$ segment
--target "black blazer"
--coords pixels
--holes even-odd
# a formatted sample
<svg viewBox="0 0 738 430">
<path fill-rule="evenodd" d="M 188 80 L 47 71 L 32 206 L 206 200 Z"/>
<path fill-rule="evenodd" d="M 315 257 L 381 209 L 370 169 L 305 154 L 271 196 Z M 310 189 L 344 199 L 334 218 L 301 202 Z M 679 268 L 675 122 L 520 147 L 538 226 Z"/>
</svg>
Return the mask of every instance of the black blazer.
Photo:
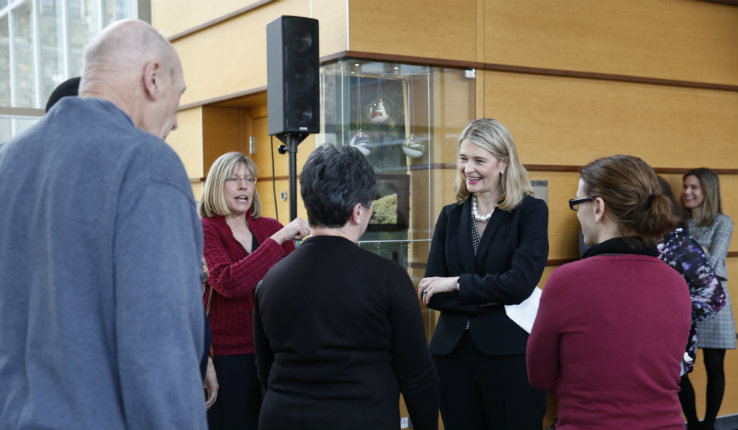
<svg viewBox="0 0 738 430">
<path fill-rule="evenodd" d="M 528 336 L 526 332 L 506 316 L 503 304 L 519 304 L 530 295 L 541 278 L 548 255 L 548 208 L 542 200 L 528 196 L 512 211 L 495 210 L 484 231 L 475 257 L 473 251 L 471 228 L 471 203 L 469 198 L 461 204 L 451 204 L 442 209 L 436 224 L 426 268 L 425 276 L 460 276 L 460 290 L 432 295 L 429 304 L 430 308 L 442 311 L 430 344 L 431 353 L 441 355 L 449 354 L 455 349 L 464 331 L 468 320 L 471 338 L 478 349 L 485 354 L 494 355 L 524 354 Z"/>
</svg>

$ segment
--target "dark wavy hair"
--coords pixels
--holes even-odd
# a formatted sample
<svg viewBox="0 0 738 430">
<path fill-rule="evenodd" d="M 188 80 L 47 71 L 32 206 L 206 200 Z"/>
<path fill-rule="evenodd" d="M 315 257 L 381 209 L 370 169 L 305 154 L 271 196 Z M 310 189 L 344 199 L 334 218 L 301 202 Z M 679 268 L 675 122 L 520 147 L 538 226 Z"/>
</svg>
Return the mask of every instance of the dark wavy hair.
<svg viewBox="0 0 738 430">
<path fill-rule="evenodd" d="M 671 201 L 662 191 L 657 176 L 649 165 L 638 157 L 626 155 L 616 155 L 596 160 L 584 167 L 580 173 L 586 195 L 603 199 L 615 221 L 619 224 L 622 236 L 639 236 L 651 246 L 675 228 L 679 218 L 673 214 Z M 624 237 L 630 244 L 635 246 L 636 242 Z"/>
<path fill-rule="evenodd" d="M 376 178 L 372 167 L 364 155 L 358 150 L 348 145 L 338 147 L 328 144 L 324 144 L 313 151 L 308 158 L 300 175 L 301 195 L 308 214 L 308 220 L 311 226 L 328 227 L 343 227 L 348 220 L 355 205 L 360 202 L 364 207 L 370 208 L 375 196 Z"/>
</svg>

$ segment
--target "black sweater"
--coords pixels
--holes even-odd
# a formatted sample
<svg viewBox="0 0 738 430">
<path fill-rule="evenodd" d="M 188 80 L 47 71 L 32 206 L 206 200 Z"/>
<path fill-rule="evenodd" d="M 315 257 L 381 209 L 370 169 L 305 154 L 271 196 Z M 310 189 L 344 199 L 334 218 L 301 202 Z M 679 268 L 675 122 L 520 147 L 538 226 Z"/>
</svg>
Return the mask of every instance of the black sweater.
<svg viewBox="0 0 738 430">
<path fill-rule="evenodd" d="M 396 263 L 360 248 L 357 244 L 340 237 L 319 236 L 307 239 L 297 250 L 277 264 L 268 272 L 256 294 L 254 317 L 255 350 L 260 379 L 267 390 L 260 415 L 260 428 L 400 428 L 399 393 L 403 394 L 415 429 L 437 428 L 438 386 L 437 375 L 427 348 L 421 313 L 412 283 L 406 272 Z"/>
</svg>

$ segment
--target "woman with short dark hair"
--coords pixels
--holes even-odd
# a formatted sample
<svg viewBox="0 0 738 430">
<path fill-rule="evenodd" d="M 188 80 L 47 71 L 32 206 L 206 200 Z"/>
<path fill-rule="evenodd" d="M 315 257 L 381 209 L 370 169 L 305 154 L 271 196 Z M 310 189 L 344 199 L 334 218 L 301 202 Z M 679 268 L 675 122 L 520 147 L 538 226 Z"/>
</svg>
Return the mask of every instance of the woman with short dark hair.
<svg viewBox="0 0 738 430">
<path fill-rule="evenodd" d="M 438 427 L 437 378 L 426 344 L 422 318 L 411 281 L 405 270 L 396 263 L 359 247 L 357 241 L 364 232 L 371 217 L 375 187 L 375 175 L 367 159 L 355 147 L 323 145 L 310 155 L 300 175 L 301 192 L 311 228 L 311 236 L 294 252 L 272 268 L 257 291 L 254 318 L 254 335 L 260 380 L 266 391 L 260 417 L 260 428 L 317 429 L 400 429 L 399 397 L 402 393 L 414 429 L 434 429 Z"/>
</svg>

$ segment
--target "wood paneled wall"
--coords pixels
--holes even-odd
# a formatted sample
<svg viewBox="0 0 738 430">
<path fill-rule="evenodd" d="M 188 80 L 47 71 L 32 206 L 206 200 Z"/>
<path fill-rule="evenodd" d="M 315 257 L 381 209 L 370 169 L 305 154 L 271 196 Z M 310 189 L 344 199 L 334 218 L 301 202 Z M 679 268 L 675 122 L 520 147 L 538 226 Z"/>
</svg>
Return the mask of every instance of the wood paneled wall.
<svg viewBox="0 0 738 430">
<path fill-rule="evenodd" d="M 626 82 L 501 72 L 485 72 L 484 107 L 485 115 L 496 117 L 508 126 L 515 139 L 521 158 L 525 163 L 557 165 L 583 165 L 598 157 L 621 153 L 639 156 L 654 166 L 663 167 L 688 167 L 706 165 L 717 169 L 738 167 L 738 112 L 735 92 Z"/>
<path fill-rule="evenodd" d="M 567 70 L 572 70 L 734 85 L 738 82 L 738 54 L 728 47 L 735 47 L 738 36 L 735 7 L 690 0 L 601 0 L 594 2 L 587 0 L 570 0 L 553 2 L 542 0 L 515 2 L 500 0 L 484 1 L 484 62 Z"/>
<path fill-rule="evenodd" d="M 221 0 L 209 2 L 198 0 L 156 0 L 151 2 L 151 11 L 152 21 L 160 32 L 168 37 L 175 36 L 186 32 L 190 32 L 209 22 L 218 21 L 240 10 L 247 9 L 266 2 L 262 0 Z"/>
<path fill-rule="evenodd" d="M 203 148 L 202 111 L 202 107 L 193 107 L 195 108 L 184 110 L 178 112 L 178 128 L 169 134 L 167 141 L 175 150 L 183 161 L 188 177 L 193 178 L 200 178 L 203 174 Z"/>
</svg>

